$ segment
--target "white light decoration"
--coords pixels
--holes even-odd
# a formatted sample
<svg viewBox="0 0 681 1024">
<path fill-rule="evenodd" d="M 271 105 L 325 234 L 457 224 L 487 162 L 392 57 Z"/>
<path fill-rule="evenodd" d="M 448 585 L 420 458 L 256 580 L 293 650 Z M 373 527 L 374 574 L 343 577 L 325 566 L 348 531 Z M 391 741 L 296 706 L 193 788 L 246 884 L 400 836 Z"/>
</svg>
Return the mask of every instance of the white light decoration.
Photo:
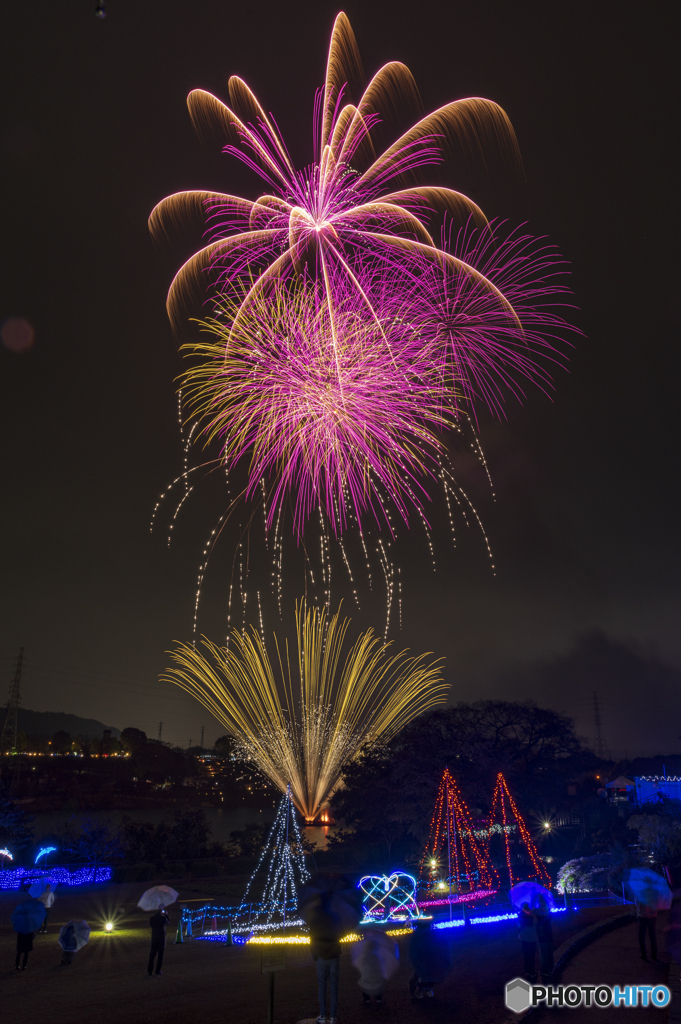
<svg viewBox="0 0 681 1024">
<path fill-rule="evenodd" d="M 241 903 L 237 911 L 238 917 L 247 917 L 249 930 L 266 930 L 304 925 L 298 913 L 298 886 L 311 878 L 306 866 L 301 835 L 289 784 L 280 804 L 266 844 L 247 886 Z M 254 919 L 251 919 L 249 896 L 255 878 L 269 853 L 269 862 L 266 881 L 261 901 Z"/>
</svg>

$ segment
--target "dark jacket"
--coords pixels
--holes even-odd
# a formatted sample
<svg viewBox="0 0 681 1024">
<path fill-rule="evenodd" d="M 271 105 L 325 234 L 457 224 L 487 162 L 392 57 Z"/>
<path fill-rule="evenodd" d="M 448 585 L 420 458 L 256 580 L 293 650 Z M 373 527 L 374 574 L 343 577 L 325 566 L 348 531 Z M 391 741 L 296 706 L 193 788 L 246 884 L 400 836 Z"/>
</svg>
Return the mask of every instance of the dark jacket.
<svg viewBox="0 0 681 1024">
<path fill-rule="evenodd" d="M 33 949 L 33 940 L 34 934 L 33 932 L 25 934 L 17 933 L 17 953 L 31 952 Z"/>
<path fill-rule="evenodd" d="M 150 919 L 150 925 L 152 932 L 152 942 L 161 945 L 165 946 L 166 938 L 166 926 L 169 921 L 168 914 L 164 911 L 157 911 Z"/>
<path fill-rule="evenodd" d="M 535 914 L 535 925 L 538 942 L 542 944 L 553 944 L 552 922 L 551 921 L 550 913 L 543 915 Z"/>
<path fill-rule="evenodd" d="M 452 964 L 451 954 L 447 943 L 433 933 L 428 926 L 421 925 L 416 927 L 409 941 L 409 955 L 414 971 L 418 978 L 431 984 L 440 984 L 451 970 Z"/>
<path fill-rule="evenodd" d="M 341 944 L 339 938 L 329 937 L 317 937 L 311 936 L 311 951 L 312 957 L 315 961 L 319 958 L 327 960 L 338 958 L 341 954 Z"/>
</svg>

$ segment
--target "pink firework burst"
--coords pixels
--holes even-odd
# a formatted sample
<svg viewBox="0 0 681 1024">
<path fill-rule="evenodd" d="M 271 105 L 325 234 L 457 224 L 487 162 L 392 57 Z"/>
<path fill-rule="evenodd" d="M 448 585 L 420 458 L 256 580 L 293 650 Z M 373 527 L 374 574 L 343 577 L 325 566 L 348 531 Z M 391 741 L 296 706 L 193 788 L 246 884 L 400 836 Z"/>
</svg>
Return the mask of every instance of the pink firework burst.
<svg viewBox="0 0 681 1024">
<path fill-rule="evenodd" d="M 403 296 L 397 303 L 389 286 L 379 298 L 376 287 L 369 291 L 378 319 L 367 317 L 365 305 L 353 290 L 335 286 L 333 314 L 320 288 L 307 282 L 301 285 L 278 284 L 266 294 L 256 294 L 234 324 L 242 299 L 223 296 L 217 312 L 228 319 L 225 325 L 218 316 L 205 324 L 215 340 L 185 347 L 201 359 L 185 374 L 184 400 L 203 424 L 203 436 L 220 443 L 222 461 L 230 468 L 243 458 L 249 458 L 248 496 L 269 479 L 268 524 L 272 522 L 286 495 L 293 495 L 294 524 L 299 534 L 313 509 L 323 507 L 335 532 L 342 532 L 350 515 L 358 521 L 369 509 L 377 520 L 385 517 L 386 498 L 408 522 L 410 507 L 420 507 L 425 494 L 421 479 L 436 470 L 442 430 L 454 425 L 453 382 L 445 345 L 437 330 L 422 331 Z"/>
<path fill-rule="evenodd" d="M 422 118 L 381 153 L 378 142 L 399 115 L 420 110 L 420 100 L 411 72 L 397 61 L 380 68 L 365 90 L 361 88 L 363 74 L 355 37 L 343 12 L 336 19 L 330 45 L 325 86 L 315 105 L 315 163 L 303 170 L 296 170 L 272 116 L 267 114 L 247 85 L 238 76 L 229 79 L 230 106 L 201 89 L 190 93 L 187 106 L 200 136 L 221 141 L 225 150 L 250 166 L 273 190 L 253 201 L 217 192 L 180 192 L 162 201 L 150 215 L 150 229 L 155 236 L 166 235 L 171 227 L 197 216 L 206 224 L 210 241 L 181 268 L 172 282 L 167 303 L 171 320 L 177 327 L 183 322 L 185 303 L 194 292 L 205 293 L 207 271 L 218 291 L 248 279 L 235 322 L 257 295 L 281 278 L 299 274 L 304 269 L 320 282 L 333 317 L 333 283 L 345 279 L 376 323 L 381 318 L 368 293 L 366 274 L 367 261 L 399 267 L 405 259 L 414 257 L 464 273 L 487 289 L 509 318 L 514 313 L 506 297 L 474 267 L 436 244 L 427 227 L 434 214 L 446 214 L 455 224 L 486 224 L 484 214 L 470 198 L 449 188 L 417 184 L 422 166 L 441 162 L 447 155 L 501 157 L 520 171 L 521 165 L 516 139 L 508 117 L 495 102 L 477 97 L 454 101 Z"/>
</svg>

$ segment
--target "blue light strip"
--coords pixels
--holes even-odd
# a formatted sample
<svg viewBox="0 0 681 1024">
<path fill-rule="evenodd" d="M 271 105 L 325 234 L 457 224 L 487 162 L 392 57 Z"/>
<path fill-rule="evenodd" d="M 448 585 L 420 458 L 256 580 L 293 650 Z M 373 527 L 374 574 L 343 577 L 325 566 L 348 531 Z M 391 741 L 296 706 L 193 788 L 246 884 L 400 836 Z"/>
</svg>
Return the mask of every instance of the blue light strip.
<svg viewBox="0 0 681 1024">
<path fill-rule="evenodd" d="M 491 923 L 504 920 L 518 919 L 518 911 L 494 916 L 470 918 L 470 924 L 478 924 Z M 552 914 L 564 912 L 568 909 L 564 907 L 556 907 L 550 911 Z"/>
<path fill-rule="evenodd" d="M 0 871 L 0 889 L 5 890 L 19 889 L 24 882 L 31 881 L 45 880 L 45 882 L 52 880 L 60 885 L 77 886 L 95 882 L 110 881 L 112 877 L 112 867 L 97 867 L 96 872 L 96 878 L 92 877 L 95 869 L 91 866 L 86 866 L 73 872 L 63 868 L 57 867 L 46 869 L 40 869 L 19 867 L 12 870 Z"/>
<path fill-rule="evenodd" d="M 482 917 L 469 917 L 468 922 L 472 925 L 487 924 L 507 920 L 518 920 L 518 911 L 515 912 Z M 440 930 L 464 926 L 466 922 L 462 917 L 451 921 L 436 922 L 432 927 L 436 930 Z M 552 914 L 566 912 L 567 908 L 563 907 L 556 907 L 551 910 Z"/>
</svg>

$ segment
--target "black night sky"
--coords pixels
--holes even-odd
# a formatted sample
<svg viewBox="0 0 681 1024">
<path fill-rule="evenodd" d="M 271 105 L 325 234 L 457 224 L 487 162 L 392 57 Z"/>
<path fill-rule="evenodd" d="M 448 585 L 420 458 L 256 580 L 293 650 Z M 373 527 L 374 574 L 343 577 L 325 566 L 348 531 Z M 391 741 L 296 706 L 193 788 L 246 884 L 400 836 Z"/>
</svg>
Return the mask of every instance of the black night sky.
<svg viewBox="0 0 681 1024">
<path fill-rule="evenodd" d="M 433 575 L 423 534 L 401 535 L 395 558 L 403 577 L 403 630 L 390 633 L 397 643 L 444 657 L 453 700 L 530 697 L 575 716 L 580 734 L 592 734 L 591 692 L 600 693 L 607 741 L 615 754 L 681 750 L 680 521 L 678 474 L 681 296 L 678 253 L 678 43 L 673 4 L 566 2 L 351 2 L 347 6 L 368 75 L 391 58 L 405 62 L 416 76 L 426 111 L 463 96 L 487 96 L 505 107 L 519 139 L 528 181 L 519 184 L 501 172 L 447 182 L 471 194 L 487 213 L 549 238 L 570 261 L 580 337 L 552 398 L 532 392 L 523 407 L 509 404 L 507 422 L 481 421 L 481 436 L 498 492 L 493 504 L 473 463 L 458 459 L 460 478 L 480 509 L 494 552 L 497 574 L 492 576 L 480 533 L 464 529 L 454 552 L 444 530 L 435 529 L 437 571 Z M 8 2 L 0 15 L 4 99 L 1 131 L 3 273 L 0 284 L 0 319 L 22 315 L 35 327 L 35 346 L 21 355 L 0 346 L 2 443 L 2 589 L 0 665 L 8 684 L 20 645 L 27 649 L 22 704 L 36 710 L 64 710 L 122 728 L 131 724 L 184 745 L 205 725 L 207 743 L 225 730 L 190 699 L 156 680 L 173 640 L 190 640 L 197 569 L 205 539 L 225 503 L 217 484 L 200 488 L 179 519 L 170 551 L 165 544 L 167 517 L 152 535 L 148 523 L 158 496 L 182 468 L 174 379 L 183 366 L 165 314 L 164 298 L 173 272 L 196 247 L 194 237 L 161 252 L 149 239 L 146 221 L 155 202 L 175 191 L 204 187 L 256 198 L 261 184 L 231 158 L 201 148 L 184 105 L 188 90 L 201 86 L 226 99 L 229 74 L 241 75 L 275 117 L 299 166 L 311 161 L 312 98 L 323 79 L 328 41 L 337 6 L 330 3 L 228 3 L 223 0 L 109 0 L 106 20 L 96 19 L 92 0 Z M 220 641 L 224 636 L 229 562 L 238 536 L 232 528 L 207 577 L 199 628 Z M 262 584 L 265 630 L 292 633 L 296 579 L 288 579 L 283 625 Z M 381 587 L 352 613 L 355 626 L 384 628 Z M 334 597 L 348 596 L 341 581 Z"/>
</svg>

